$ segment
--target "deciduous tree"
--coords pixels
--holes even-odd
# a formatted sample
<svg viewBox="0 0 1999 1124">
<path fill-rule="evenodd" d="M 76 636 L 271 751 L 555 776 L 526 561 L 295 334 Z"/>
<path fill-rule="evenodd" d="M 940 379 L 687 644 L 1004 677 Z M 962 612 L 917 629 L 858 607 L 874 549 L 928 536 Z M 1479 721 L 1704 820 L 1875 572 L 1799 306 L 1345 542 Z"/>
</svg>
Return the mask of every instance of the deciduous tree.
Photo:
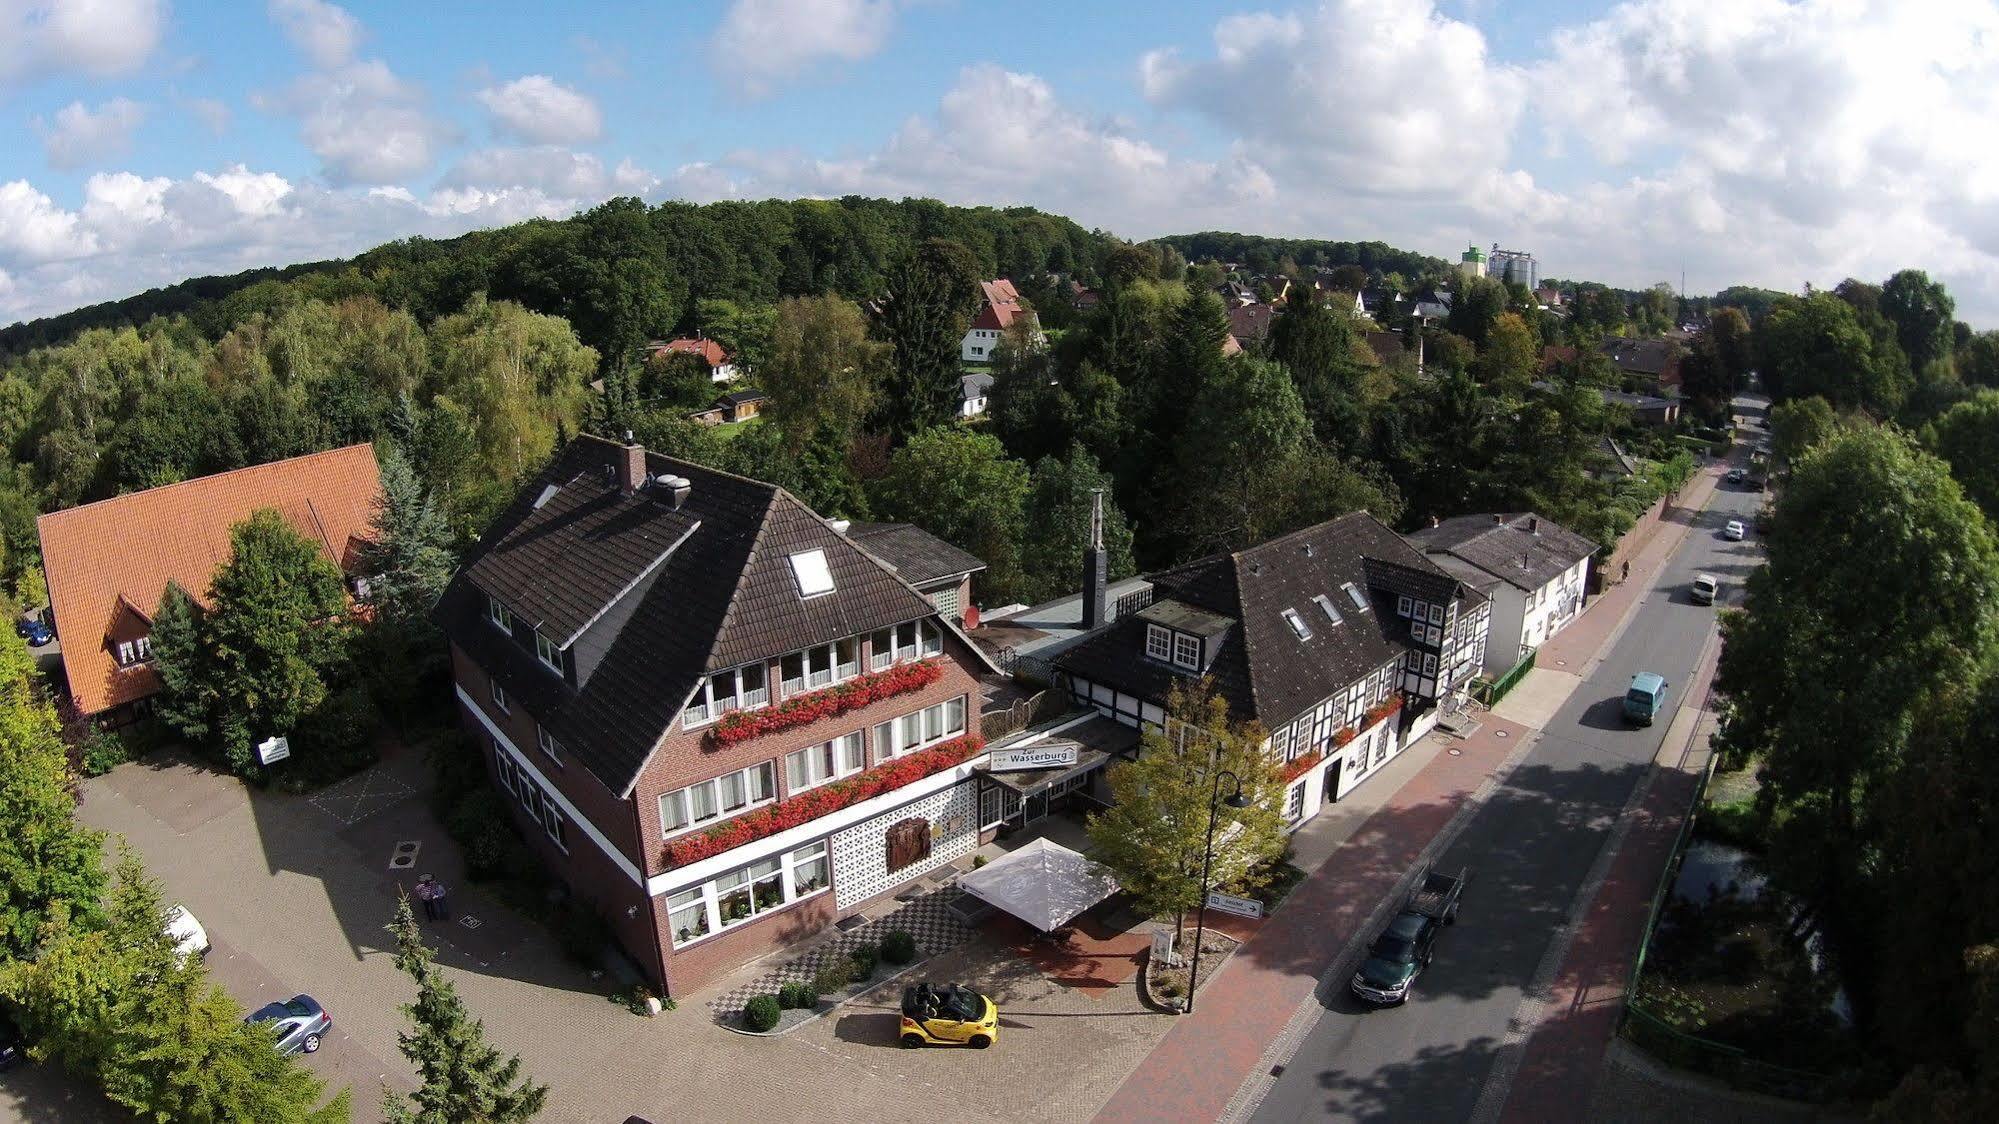
<svg viewBox="0 0 1999 1124">
<path fill-rule="evenodd" d="M 41 929 L 56 908 L 90 914 L 104 885 L 99 859 L 101 836 L 75 822 L 74 776 L 70 772 L 54 714 L 40 695 L 37 670 L 22 640 L 10 632 L 0 636 L 0 813 L 0 963 L 32 955 Z"/>
<path fill-rule="evenodd" d="M 873 486 L 873 506 L 881 517 L 911 522 L 981 559 L 989 568 L 976 578 L 982 600 L 990 604 L 1013 600 L 1021 588 L 1020 552 L 1030 480 L 1028 467 L 1008 457 L 996 437 L 951 425 L 920 432 L 892 455 L 887 475 Z"/>
</svg>

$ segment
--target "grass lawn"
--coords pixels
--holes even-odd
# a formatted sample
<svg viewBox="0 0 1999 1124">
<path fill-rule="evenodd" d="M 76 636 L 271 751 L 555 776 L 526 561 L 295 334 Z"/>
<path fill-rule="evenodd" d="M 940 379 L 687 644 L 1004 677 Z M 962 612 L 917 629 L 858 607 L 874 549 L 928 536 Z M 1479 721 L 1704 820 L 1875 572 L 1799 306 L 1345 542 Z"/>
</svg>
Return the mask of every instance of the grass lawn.
<svg viewBox="0 0 1999 1124">
<path fill-rule="evenodd" d="M 738 423 L 725 424 L 714 427 L 717 439 L 725 443 L 734 440 L 744 432 L 760 424 L 763 419 L 760 415 Z"/>
</svg>

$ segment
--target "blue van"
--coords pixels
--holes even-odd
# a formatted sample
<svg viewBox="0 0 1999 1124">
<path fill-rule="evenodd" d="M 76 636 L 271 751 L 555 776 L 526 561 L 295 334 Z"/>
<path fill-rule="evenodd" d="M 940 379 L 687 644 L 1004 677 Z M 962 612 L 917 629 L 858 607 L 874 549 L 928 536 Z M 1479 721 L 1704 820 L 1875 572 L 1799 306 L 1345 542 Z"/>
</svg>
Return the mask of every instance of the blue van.
<svg viewBox="0 0 1999 1124">
<path fill-rule="evenodd" d="M 1668 685 L 1661 676 L 1648 672 L 1635 675 L 1623 700 L 1623 712 L 1626 719 L 1636 725 L 1651 726 L 1654 717 L 1664 706 Z"/>
</svg>

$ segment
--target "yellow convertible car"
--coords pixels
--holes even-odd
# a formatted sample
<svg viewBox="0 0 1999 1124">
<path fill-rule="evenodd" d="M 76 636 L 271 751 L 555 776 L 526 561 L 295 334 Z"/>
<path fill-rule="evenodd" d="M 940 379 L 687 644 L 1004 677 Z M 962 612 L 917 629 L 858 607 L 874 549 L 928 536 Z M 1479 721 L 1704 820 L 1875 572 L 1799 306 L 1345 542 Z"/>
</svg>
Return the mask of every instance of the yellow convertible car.
<svg viewBox="0 0 1999 1124">
<path fill-rule="evenodd" d="M 899 1032 L 901 1045 L 906 1048 L 915 1048 L 930 1044 L 967 1046 L 982 1050 L 992 1045 L 998 1033 L 998 1011 L 991 999 L 970 989 L 950 984 L 940 988 L 926 982 L 904 988 Z"/>
</svg>

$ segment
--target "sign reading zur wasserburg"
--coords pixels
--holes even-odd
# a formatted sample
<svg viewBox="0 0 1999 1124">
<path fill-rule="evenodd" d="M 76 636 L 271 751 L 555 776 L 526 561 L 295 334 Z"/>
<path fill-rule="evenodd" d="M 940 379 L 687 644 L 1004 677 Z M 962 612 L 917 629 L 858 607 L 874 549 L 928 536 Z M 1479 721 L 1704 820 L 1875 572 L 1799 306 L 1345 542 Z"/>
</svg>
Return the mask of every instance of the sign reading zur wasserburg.
<svg viewBox="0 0 1999 1124">
<path fill-rule="evenodd" d="M 1037 746 L 996 750 L 990 754 L 989 769 L 993 772 L 1045 769 L 1077 765 L 1079 758 L 1079 746 L 1065 745 Z"/>
<path fill-rule="evenodd" d="M 1226 894 L 1218 891 L 1211 891 L 1207 897 L 1206 904 L 1208 908 L 1252 919 L 1262 918 L 1264 906 L 1258 900 Z"/>
</svg>

